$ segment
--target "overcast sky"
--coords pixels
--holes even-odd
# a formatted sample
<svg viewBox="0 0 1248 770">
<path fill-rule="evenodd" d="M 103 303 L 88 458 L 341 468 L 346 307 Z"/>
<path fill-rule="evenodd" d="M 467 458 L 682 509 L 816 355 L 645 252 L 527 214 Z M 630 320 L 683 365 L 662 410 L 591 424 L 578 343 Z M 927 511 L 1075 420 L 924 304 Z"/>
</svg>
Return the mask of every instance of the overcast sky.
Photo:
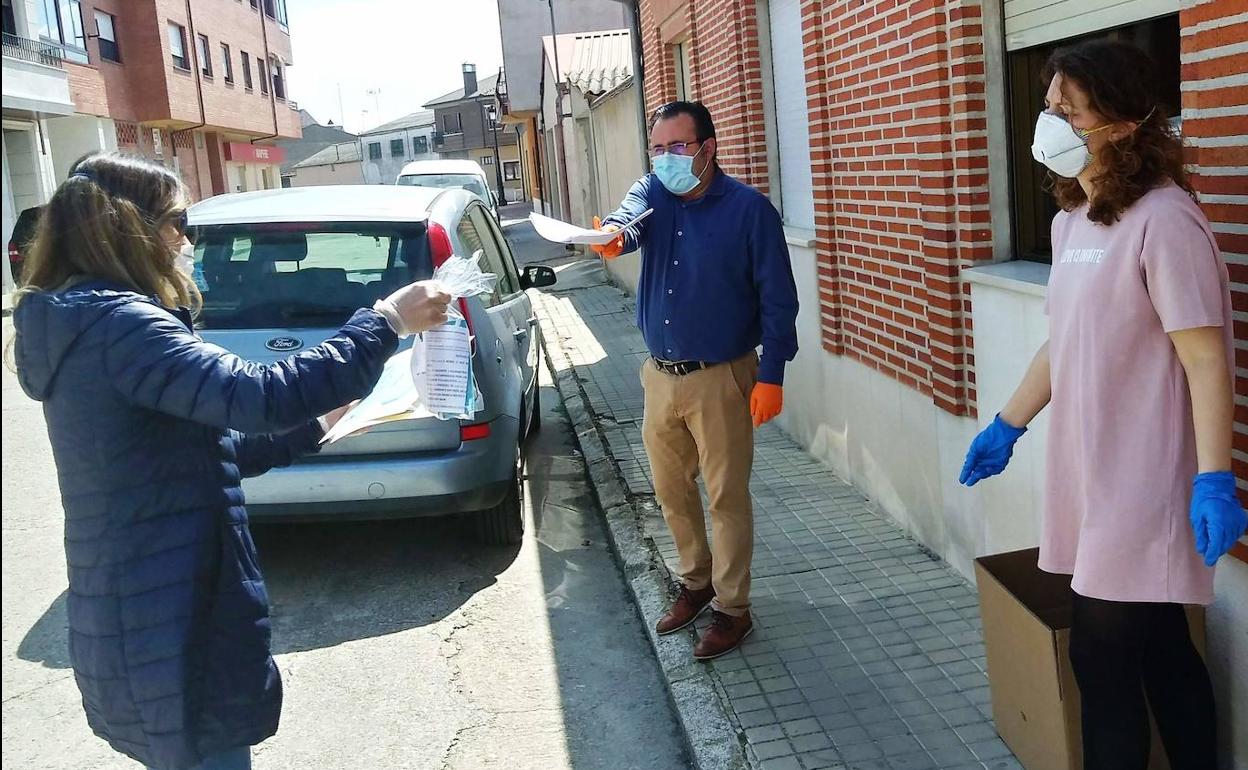
<svg viewBox="0 0 1248 770">
<path fill-rule="evenodd" d="M 290 97 L 323 124 L 332 119 L 354 133 L 421 109 L 423 103 L 462 85 L 461 65 L 466 62 L 476 63 L 479 78 L 495 74 L 503 62 L 496 0 L 297 0 L 287 3 L 294 63 L 289 69 Z M 367 93 L 370 89 L 380 91 L 376 96 Z"/>
</svg>

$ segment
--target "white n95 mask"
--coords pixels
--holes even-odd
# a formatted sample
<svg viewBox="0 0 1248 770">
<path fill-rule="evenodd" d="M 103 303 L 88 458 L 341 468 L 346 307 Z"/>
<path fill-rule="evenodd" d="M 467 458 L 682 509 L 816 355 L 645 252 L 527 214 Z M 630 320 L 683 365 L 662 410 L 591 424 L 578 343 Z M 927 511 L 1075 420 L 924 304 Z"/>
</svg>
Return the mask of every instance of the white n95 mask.
<svg viewBox="0 0 1248 770">
<path fill-rule="evenodd" d="M 1096 132 L 1109 127 L 1108 125 L 1089 130 L 1077 129 L 1066 120 L 1056 114 L 1045 111 L 1040 114 L 1036 124 L 1032 149 L 1033 158 L 1061 177 L 1074 178 L 1084 171 L 1091 162 L 1092 157 L 1087 145 L 1087 137 Z"/>
<path fill-rule="evenodd" d="M 188 278 L 192 278 L 194 274 L 195 259 L 194 254 L 194 247 L 189 244 L 184 244 L 175 258 L 174 264 L 176 269 Z"/>
</svg>

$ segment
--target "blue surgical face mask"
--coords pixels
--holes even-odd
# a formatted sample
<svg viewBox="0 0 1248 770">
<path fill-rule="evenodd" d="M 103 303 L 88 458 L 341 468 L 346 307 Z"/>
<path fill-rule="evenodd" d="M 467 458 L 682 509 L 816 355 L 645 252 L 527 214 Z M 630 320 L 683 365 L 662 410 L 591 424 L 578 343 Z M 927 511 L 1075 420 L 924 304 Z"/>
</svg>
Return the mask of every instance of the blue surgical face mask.
<svg viewBox="0 0 1248 770">
<path fill-rule="evenodd" d="M 654 172 L 666 189 L 676 195 L 684 195 L 695 189 L 701 182 L 699 176 L 693 172 L 694 161 L 701 152 L 703 145 L 694 156 L 677 155 L 666 152 L 652 159 L 652 167 Z"/>
</svg>

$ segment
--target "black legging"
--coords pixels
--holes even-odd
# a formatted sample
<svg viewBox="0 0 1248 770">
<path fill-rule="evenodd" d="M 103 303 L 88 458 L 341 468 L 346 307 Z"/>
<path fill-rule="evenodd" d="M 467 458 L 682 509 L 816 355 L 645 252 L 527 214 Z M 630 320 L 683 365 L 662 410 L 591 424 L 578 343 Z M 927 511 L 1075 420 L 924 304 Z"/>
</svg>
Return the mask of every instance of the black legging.
<svg viewBox="0 0 1248 770">
<path fill-rule="evenodd" d="M 1173 770 L 1213 770 L 1216 766 L 1216 742 L 1215 707 L 1209 673 L 1191 641 L 1185 610 L 1180 604 L 1119 602 L 1094 599 L 1075 595 L 1069 654 L 1081 693 L 1084 766 L 1088 770 L 1145 770 L 1148 764 L 1151 738 L 1145 696 L 1152 708 L 1161 738 Z"/>
</svg>

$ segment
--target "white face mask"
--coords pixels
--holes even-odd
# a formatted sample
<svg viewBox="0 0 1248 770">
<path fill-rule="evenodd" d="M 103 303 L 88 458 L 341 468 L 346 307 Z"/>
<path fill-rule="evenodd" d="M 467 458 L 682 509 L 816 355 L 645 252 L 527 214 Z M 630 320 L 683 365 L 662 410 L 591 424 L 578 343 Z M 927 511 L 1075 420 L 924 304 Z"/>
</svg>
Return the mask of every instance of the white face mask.
<svg viewBox="0 0 1248 770">
<path fill-rule="evenodd" d="M 184 244 L 175 258 L 174 264 L 176 269 L 181 273 L 188 278 L 193 278 L 194 272 L 194 247 L 190 244 Z"/>
<path fill-rule="evenodd" d="M 1046 111 L 1040 114 L 1036 124 L 1032 149 L 1033 157 L 1056 174 L 1068 178 L 1075 178 L 1087 168 L 1093 158 L 1087 144 L 1087 137 L 1096 132 L 1109 127 L 1108 125 L 1089 130 L 1077 129 L 1066 120 L 1055 114 Z"/>
</svg>

